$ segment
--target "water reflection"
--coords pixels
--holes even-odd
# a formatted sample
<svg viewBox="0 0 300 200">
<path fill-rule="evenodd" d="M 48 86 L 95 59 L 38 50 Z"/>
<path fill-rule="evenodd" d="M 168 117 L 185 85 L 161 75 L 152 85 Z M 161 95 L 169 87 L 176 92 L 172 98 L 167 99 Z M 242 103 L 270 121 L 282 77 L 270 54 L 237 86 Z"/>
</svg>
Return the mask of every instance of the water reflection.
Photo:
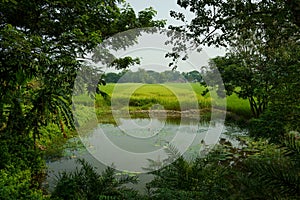
<svg viewBox="0 0 300 200">
<path fill-rule="evenodd" d="M 120 118 L 118 125 L 112 124 L 99 124 L 97 128 L 92 131 L 88 134 L 81 138 L 88 151 L 83 151 L 79 149 L 70 153 L 66 156 L 57 161 L 52 162 L 48 162 L 49 174 L 48 180 L 51 186 L 55 177 L 60 172 L 65 171 L 71 171 L 75 169 L 77 165 L 74 161 L 78 158 L 84 158 L 101 172 L 108 164 L 121 165 L 130 171 L 134 171 L 142 172 L 142 168 L 146 168 L 149 163 L 144 155 L 150 152 L 157 152 L 171 144 L 175 146 L 181 152 L 185 152 L 183 155 L 187 158 L 195 157 L 200 155 L 208 149 L 209 144 L 219 141 L 219 132 L 224 140 L 230 139 L 234 146 L 239 144 L 230 136 L 229 132 L 239 132 L 239 129 L 230 126 L 224 127 L 222 122 L 214 121 L 209 123 L 204 121 L 192 120 L 181 121 L 168 119 L 163 121 L 158 118 L 142 118 L 132 119 Z M 132 157 L 125 157 L 107 146 L 102 141 L 107 140 L 117 148 L 132 153 Z M 156 158 L 162 161 L 166 158 L 161 154 L 156 154 Z M 149 177 L 145 178 L 142 174 L 142 179 L 149 181 Z M 142 187 L 142 182 L 137 188 Z M 101 163 L 104 159 L 105 164 Z M 111 160 L 116 161 L 108 163 Z M 140 154 L 143 159 L 139 158 Z"/>
</svg>

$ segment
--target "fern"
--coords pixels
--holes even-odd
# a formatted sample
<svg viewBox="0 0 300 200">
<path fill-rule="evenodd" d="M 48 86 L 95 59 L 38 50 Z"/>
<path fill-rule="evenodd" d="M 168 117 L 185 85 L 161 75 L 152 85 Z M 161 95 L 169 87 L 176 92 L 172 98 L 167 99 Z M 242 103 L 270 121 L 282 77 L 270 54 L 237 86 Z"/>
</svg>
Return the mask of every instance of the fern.
<svg viewBox="0 0 300 200">
<path fill-rule="evenodd" d="M 272 196 L 279 199 L 284 198 L 292 198 L 296 196 L 300 196 L 300 167 L 299 163 L 300 147 L 300 143 L 295 133 L 291 133 L 286 135 L 282 142 L 282 146 L 280 147 L 281 155 L 270 157 L 266 157 L 252 158 L 247 161 L 246 164 L 251 174 L 249 178 L 257 180 L 265 190 L 269 191 L 273 191 Z"/>
<path fill-rule="evenodd" d="M 286 150 L 284 155 L 290 157 L 297 165 L 298 163 L 298 167 L 300 167 L 299 163 L 300 161 L 300 134 L 297 132 L 289 132 L 291 133 L 287 134 L 282 143 L 284 144 L 283 147 Z"/>
<path fill-rule="evenodd" d="M 131 189 L 125 188 L 123 184 L 132 183 L 137 183 L 137 178 L 134 176 L 123 175 L 120 177 L 116 177 L 114 168 L 110 167 L 107 168 L 100 174 L 88 163 L 84 160 L 80 159 L 76 161 L 83 166 L 79 169 L 77 168 L 74 172 L 68 173 L 64 172 L 59 175 L 55 189 L 52 195 L 52 198 L 73 199 L 92 199 L 90 200 L 99 199 L 123 199 L 127 196 L 137 197 L 137 192 Z"/>
</svg>

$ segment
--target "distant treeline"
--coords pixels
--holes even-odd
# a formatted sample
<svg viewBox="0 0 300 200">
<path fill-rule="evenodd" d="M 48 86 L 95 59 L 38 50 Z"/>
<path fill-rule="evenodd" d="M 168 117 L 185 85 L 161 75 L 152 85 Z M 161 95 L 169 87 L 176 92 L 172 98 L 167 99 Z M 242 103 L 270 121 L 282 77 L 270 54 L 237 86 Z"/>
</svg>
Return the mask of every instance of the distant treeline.
<svg viewBox="0 0 300 200">
<path fill-rule="evenodd" d="M 202 76 L 201 76 L 200 72 L 196 71 L 196 70 L 188 72 L 183 72 L 181 73 L 177 71 L 174 71 L 170 70 L 171 71 L 158 72 L 150 70 L 138 69 L 138 71 L 134 72 L 130 70 L 126 70 L 118 73 L 110 72 L 105 74 L 104 76 L 104 80 L 108 83 L 118 83 L 116 82 L 123 83 L 148 83 L 148 84 L 172 82 L 202 82 L 203 80 Z"/>
</svg>

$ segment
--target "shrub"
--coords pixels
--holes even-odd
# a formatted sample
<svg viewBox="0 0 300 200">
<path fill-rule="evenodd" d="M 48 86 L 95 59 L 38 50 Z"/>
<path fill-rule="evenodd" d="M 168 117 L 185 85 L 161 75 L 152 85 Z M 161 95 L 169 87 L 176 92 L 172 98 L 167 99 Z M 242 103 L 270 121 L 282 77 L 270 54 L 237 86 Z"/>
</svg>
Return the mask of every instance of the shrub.
<svg viewBox="0 0 300 200">
<path fill-rule="evenodd" d="M 93 167 L 84 160 L 76 160 L 83 166 L 79 169 L 77 168 L 75 172 L 68 173 L 66 172 L 61 173 L 58 178 L 57 184 L 51 198 L 54 199 L 65 199 L 72 200 L 78 199 L 82 200 L 87 199 L 87 200 L 108 199 L 138 199 L 138 193 L 131 189 L 126 188 L 122 185 L 129 183 L 137 183 L 137 177 L 133 176 L 125 175 L 120 176 L 122 177 L 117 177 L 113 168 L 109 167 L 101 174 L 97 173 Z"/>
<path fill-rule="evenodd" d="M 12 166 L 7 166 L 7 168 L 5 169 L 0 170 L 0 199 L 3 200 L 34 200 L 45 199 L 43 196 L 42 192 L 35 187 L 32 186 L 32 181 L 31 177 L 32 175 L 30 171 L 31 170 L 23 170 L 16 168 Z"/>
<path fill-rule="evenodd" d="M 272 142 L 276 142 L 278 143 L 282 137 L 283 137 L 285 132 L 285 128 L 284 128 L 286 124 L 284 117 L 282 114 L 273 110 L 267 110 L 257 119 L 252 119 L 250 122 L 249 135 L 255 138 L 263 137 L 264 138 L 271 139 Z"/>
</svg>

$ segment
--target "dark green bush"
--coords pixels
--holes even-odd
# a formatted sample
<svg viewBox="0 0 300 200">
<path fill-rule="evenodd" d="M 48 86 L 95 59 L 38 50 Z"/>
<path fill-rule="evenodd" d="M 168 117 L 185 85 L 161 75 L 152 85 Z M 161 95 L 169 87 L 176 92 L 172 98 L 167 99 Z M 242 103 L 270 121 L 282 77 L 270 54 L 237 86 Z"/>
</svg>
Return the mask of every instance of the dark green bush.
<svg viewBox="0 0 300 200">
<path fill-rule="evenodd" d="M 28 170 L 23 170 L 16 168 L 12 166 L 7 166 L 7 168 L 5 169 L 0 170 L 0 199 L 3 200 L 39 200 L 46 199 L 43 195 L 41 191 L 32 185 L 32 173 Z"/>
<path fill-rule="evenodd" d="M 33 139 L 28 136 L 22 135 L 16 135 L 8 133 L 3 133 L 0 137 L 0 169 L 4 169 L 8 166 L 14 166 L 20 169 L 31 169 L 33 173 L 38 173 L 44 166 L 46 162 L 42 159 L 41 152 L 37 149 L 35 149 Z"/>
<path fill-rule="evenodd" d="M 192 161 L 187 161 L 181 157 L 171 164 L 151 173 L 156 177 L 151 181 L 147 185 L 149 199 L 247 199 L 299 199 L 300 192 L 300 146 L 299 133 L 288 134 L 280 145 L 271 144 L 262 140 L 256 141 L 244 138 L 244 147 L 238 148 L 228 144 L 217 146 L 210 154 L 203 158 L 198 158 Z"/>
<path fill-rule="evenodd" d="M 78 160 L 82 167 L 71 173 L 63 172 L 58 178 L 57 184 L 53 193 L 52 194 L 52 199 L 64 199 L 73 200 L 78 199 L 83 200 L 112 199 L 138 199 L 138 193 L 131 189 L 124 187 L 124 184 L 131 183 L 137 183 L 137 177 L 134 176 L 124 175 L 118 178 L 115 174 L 115 170 L 109 166 L 102 174 L 97 173 L 93 167 L 84 160 Z"/>
<path fill-rule="evenodd" d="M 9 134 L 9 132 L 1 133 L 0 142 L 0 199 L 7 200 L 23 199 L 36 200 L 44 198 L 41 190 L 40 189 L 40 185 L 44 178 L 44 173 L 43 171 L 45 163 L 41 156 L 40 152 L 34 148 L 34 144 L 32 139 L 25 135 L 21 135 Z"/>
<path fill-rule="evenodd" d="M 257 138 L 261 137 L 269 139 L 273 142 L 280 143 L 284 136 L 284 134 L 290 131 L 300 131 L 300 123 L 299 119 L 300 115 L 300 106 L 278 105 L 272 104 L 258 119 L 251 119 L 249 132 L 250 136 Z"/>
<path fill-rule="evenodd" d="M 284 135 L 285 131 L 284 126 L 286 125 L 285 121 L 280 114 L 269 110 L 264 113 L 258 118 L 257 119 L 253 119 L 250 121 L 250 125 L 249 132 L 250 136 L 256 138 L 260 138 L 271 139 L 271 141 L 275 142 L 279 142 L 280 140 Z"/>
</svg>

